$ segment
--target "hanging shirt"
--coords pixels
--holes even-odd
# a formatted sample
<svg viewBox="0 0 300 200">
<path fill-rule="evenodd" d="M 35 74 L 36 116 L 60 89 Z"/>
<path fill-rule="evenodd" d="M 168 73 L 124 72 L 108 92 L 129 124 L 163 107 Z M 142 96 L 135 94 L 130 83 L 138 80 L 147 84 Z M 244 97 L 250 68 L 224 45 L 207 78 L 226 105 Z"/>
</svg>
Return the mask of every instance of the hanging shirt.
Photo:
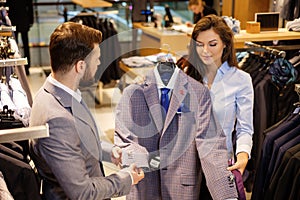
<svg viewBox="0 0 300 200">
<path fill-rule="evenodd" d="M 12 89 L 12 99 L 16 107 L 16 109 L 29 108 L 30 108 L 30 106 L 27 97 L 26 93 L 22 87 L 20 81 L 16 78 L 12 76 L 10 76 L 9 84 Z"/>
<path fill-rule="evenodd" d="M 1 93 L 0 99 L 2 103 L 3 106 L 6 105 L 8 106 L 8 109 L 15 110 L 16 110 L 16 107 L 12 100 L 10 91 L 7 84 L 5 83 L 0 83 L 0 95 Z"/>
<path fill-rule="evenodd" d="M 11 200 L 13 200 L 14 199 L 9 191 L 7 187 L 7 185 L 3 176 L 2 172 L 0 170 L 0 199 Z"/>
<path fill-rule="evenodd" d="M 158 90 L 159 98 L 161 97 L 161 90 L 159 89 L 163 88 L 167 88 L 170 89 L 170 92 L 168 93 L 169 97 L 169 99 L 171 99 L 171 95 L 172 91 L 174 88 L 177 78 L 178 74 L 180 69 L 177 67 L 175 67 L 174 71 L 167 85 L 164 84 L 161 79 L 160 75 L 158 71 L 157 66 L 154 69 L 154 73 L 156 80 Z"/>
<path fill-rule="evenodd" d="M 219 68 L 215 77 L 212 85 L 210 91 L 211 98 L 213 106 L 213 109 L 226 136 L 226 140 L 229 158 L 231 158 L 233 154 L 232 133 L 236 122 L 236 134 L 237 138 L 236 145 L 236 155 L 240 152 L 246 152 L 250 156 L 252 146 L 253 124 L 253 109 L 254 95 L 251 77 L 249 74 L 235 67 L 230 67 L 227 62 L 224 62 Z M 207 79 L 205 76 L 204 83 L 207 87 Z"/>
<path fill-rule="evenodd" d="M 9 80 L 9 84 L 12 90 L 12 100 L 15 106 L 16 106 L 14 114 L 15 118 L 16 118 L 22 121 L 25 126 L 28 126 L 29 124 L 29 120 L 30 116 L 31 108 L 28 101 L 26 93 L 22 87 L 20 82 L 19 79 L 18 79 L 12 75 L 11 75 Z"/>
</svg>

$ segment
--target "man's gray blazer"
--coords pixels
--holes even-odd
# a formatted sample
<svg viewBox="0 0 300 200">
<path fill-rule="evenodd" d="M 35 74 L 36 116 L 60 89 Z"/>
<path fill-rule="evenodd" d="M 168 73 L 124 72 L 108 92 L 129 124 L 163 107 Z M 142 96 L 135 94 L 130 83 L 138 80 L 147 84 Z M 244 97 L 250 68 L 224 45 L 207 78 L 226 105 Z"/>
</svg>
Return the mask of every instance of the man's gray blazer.
<svg viewBox="0 0 300 200">
<path fill-rule="evenodd" d="M 128 194 L 132 185 L 130 174 L 126 172 L 121 172 L 105 177 L 104 176 L 101 169 L 102 165 L 102 150 L 97 128 L 94 120 L 85 103 L 80 103 L 74 99 L 71 95 L 60 88 L 53 85 L 47 80 L 35 97 L 33 104 L 30 122 L 30 126 L 49 124 L 50 137 L 37 139 L 31 142 L 31 152 L 39 173 L 43 180 L 43 191 L 46 199 L 53 200 L 65 199 L 86 200 L 106 199 L 115 196 L 122 196 Z"/>
<path fill-rule="evenodd" d="M 150 158 L 160 155 L 160 169 L 145 173 L 145 178 L 131 190 L 128 199 L 144 200 L 163 199 L 174 199 L 195 200 L 199 199 L 202 176 L 202 172 L 204 172 L 209 190 L 214 200 L 222 200 L 230 198 L 237 198 L 237 192 L 232 173 L 226 169 L 228 165 L 227 159 L 226 138 L 223 132 L 212 114 L 212 109 L 209 92 L 207 88 L 195 80 L 180 71 L 171 97 L 168 111 L 164 121 L 156 80 L 152 70 L 143 84 L 133 84 L 124 89 L 123 95 L 116 109 L 116 119 L 115 144 L 125 149 L 134 153 L 149 153 Z"/>
</svg>

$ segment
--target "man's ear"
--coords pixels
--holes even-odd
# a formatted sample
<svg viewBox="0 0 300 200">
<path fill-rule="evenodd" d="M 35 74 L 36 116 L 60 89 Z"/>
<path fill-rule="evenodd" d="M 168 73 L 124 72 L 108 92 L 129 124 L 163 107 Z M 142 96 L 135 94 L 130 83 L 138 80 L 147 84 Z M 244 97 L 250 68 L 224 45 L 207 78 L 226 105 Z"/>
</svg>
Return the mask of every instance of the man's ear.
<svg viewBox="0 0 300 200">
<path fill-rule="evenodd" d="M 81 60 L 79 61 L 75 64 L 75 69 L 77 73 L 83 73 L 85 69 L 85 65 L 86 65 L 85 61 Z"/>
</svg>

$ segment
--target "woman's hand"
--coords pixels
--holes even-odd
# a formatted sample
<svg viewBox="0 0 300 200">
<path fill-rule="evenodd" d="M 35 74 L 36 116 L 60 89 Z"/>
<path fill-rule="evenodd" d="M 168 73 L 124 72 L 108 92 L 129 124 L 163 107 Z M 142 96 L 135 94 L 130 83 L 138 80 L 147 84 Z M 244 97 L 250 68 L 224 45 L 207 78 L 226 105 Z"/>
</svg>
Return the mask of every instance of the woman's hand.
<svg viewBox="0 0 300 200">
<path fill-rule="evenodd" d="M 235 169 L 239 170 L 242 175 L 243 175 L 244 172 L 249 159 L 248 153 L 244 152 L 241 152 L 237 154 L 237 160 L 234 165 L 231 166 L 226 169 L 231 171 Z"/>
</svg>

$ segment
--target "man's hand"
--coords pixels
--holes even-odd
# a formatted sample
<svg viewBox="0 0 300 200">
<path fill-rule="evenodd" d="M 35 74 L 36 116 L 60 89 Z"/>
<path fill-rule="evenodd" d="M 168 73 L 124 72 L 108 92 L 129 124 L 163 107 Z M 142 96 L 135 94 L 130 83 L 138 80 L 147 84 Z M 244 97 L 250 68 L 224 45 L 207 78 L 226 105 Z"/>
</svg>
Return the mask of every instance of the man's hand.
<svg viewBox="0 0 300 200">
<path fill-rule="evenodd" d="M 248 162 L 249 156 L 248 158 L 248 153 L 244 152 L 241 152 L 237 154 L 237 162 L 233 165 L 226 169 L 231 171 L 235 169 L 239 170 L 242 175 L 243 175 L 244 172 L 247 164 Z"/>
<path fill-rule="evenodd" d="M 128 170 L 131 174 L 132 180 L 133 181 L 132 185 L 135 185 L 136 184 L 144 178 L 144 172 L 141 168 L 137 168 L 135 164 L 131 164 L 128 169 Z"/>
<path fill-rule="evenodd" d="M 115 165 L 120 167 L 122 163 L 121 161 L 122 157 L 122 149 L 120 147 L 116 146 L 115 145 L 112 149 L 111 154 L 111 159 L 112 163 L 116 164 Z"/>
</svg>

